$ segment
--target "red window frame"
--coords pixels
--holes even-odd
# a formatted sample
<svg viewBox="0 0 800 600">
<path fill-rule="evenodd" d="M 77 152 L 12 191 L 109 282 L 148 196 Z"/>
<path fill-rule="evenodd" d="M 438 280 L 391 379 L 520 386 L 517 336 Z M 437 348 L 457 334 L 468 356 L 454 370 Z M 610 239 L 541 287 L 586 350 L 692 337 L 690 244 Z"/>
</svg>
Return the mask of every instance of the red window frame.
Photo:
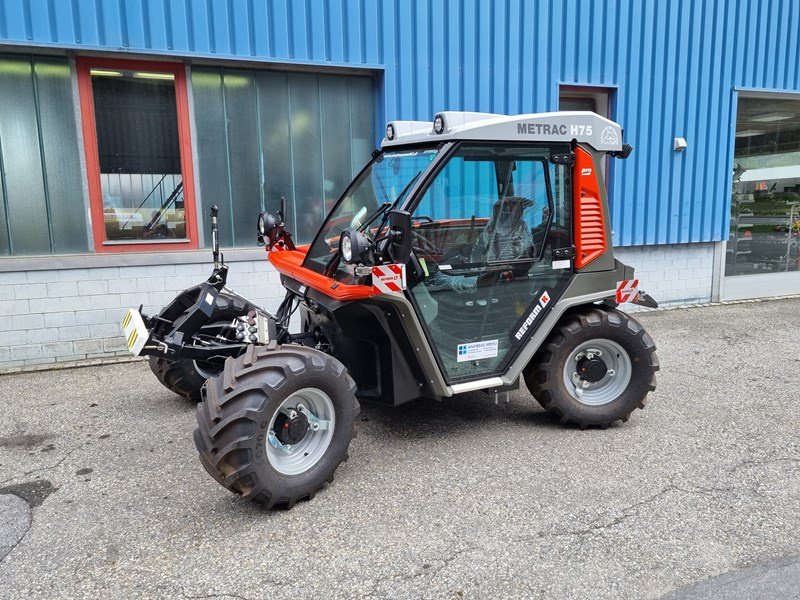
<svg viewBox="0 0 800 600">
<path fill-rule="evenodd" d="M 185 67 L 182 63 L 89 57 L 77 57 L 77 70 L 82 126 L 94 244 L 96 253 L 133 251 L 144 252 L 171 250 L 198 249 L 199 245 L 197 225 L 188 100 Z M 106 239 L 93 94 L 90 68 L 120 69 L 169 73 L 174 75 L 181 170 L 183 185 L 187 240 L 167 243 L 162 242 L 127 244 L 106 244 Z"/>
</svg>

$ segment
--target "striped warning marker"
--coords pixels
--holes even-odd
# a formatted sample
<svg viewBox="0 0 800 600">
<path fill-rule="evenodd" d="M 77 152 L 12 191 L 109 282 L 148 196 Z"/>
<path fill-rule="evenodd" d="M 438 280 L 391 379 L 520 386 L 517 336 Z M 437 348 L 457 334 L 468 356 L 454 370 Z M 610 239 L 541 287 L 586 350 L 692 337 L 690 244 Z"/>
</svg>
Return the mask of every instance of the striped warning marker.
<svg viewBox="0 0 800 600">
<path fill-rule="evenodd" d="M 373 292 L 377 294 L 389 294 L 402 295 L 406 285 L 405 264 L 389 264 L 387 265 L 372 266 L 372 282 Z"/>
<path fill-rule="evenodd" d="M 638 278 L 633 280 L 625 280 L 618 282 L 616 290 L 616 299 L 617 303 L 634 302 L 638 299 L 638 290 L 639 282 Z"/>
</svg>

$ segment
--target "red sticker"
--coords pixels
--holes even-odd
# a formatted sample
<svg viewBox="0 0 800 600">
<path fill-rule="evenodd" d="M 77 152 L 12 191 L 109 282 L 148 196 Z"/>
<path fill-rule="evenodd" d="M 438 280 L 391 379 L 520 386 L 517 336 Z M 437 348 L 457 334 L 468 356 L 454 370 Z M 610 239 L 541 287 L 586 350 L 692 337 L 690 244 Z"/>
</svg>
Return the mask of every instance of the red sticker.
<svg viewBox="0 0 800 600">
<path fill-rule="evenodd" d="M 405 265 L 401 264 L 387 264 L 389 265 L 372 266 L 372 282 L 374 294 L 389 294 L 402 295 L 406 285 Z"/>
<path fill-rule="evenodd" d="M 633 280 L 625 280 L 618 283 L 616 291 L 616 299 L 617 303 L 634 302 L 638 299 L 638 288 L 639 282 L 638 278 Z"/>
</svg>

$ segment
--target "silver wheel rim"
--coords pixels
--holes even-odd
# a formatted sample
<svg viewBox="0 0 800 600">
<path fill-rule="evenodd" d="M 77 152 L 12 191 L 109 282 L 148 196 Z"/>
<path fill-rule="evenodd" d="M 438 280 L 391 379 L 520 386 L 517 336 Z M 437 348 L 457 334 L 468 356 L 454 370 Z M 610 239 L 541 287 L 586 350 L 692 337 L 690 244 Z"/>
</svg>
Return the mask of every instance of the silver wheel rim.
<svg viewBox="0 0 800 600">
<path fill-rule="evenodd" d="M 322 459 L 331 443 L 335 426 L 335 415 L 333 403 L 327 394 L 317 388 L 304 388 L 292 394 L 282 402 L 271 418 L 266 442 L 267 456 L 272 467 L 283 475 L 297 475 L 308 471 Z M 281 413 L 290 415 L 293 411 L 303 413 L 309 423 L 309 428 L 304 437 L 295 445 L 284 445 L 277 437 L 274 430 L 276 418 Z"/>
<path fill-rule="evenodd" d="M 568 358 L 563 370 L 563 381 L 566 388 L 573 398 L 588 406 L 600 406 L 614 401 L 624 392 L 631 380 L 632 368 L 629 355 L 618 343 L 604 338 L 600 338 L 585 342 L 576 347 Z M 578 361 L 589 353 L 594 354 L 599 354 L 599 358 L 604 361 L 608 370 L 602 379 L 593 383 L 585 382 L 578 377 L 577 368 Z"/>
</svg>

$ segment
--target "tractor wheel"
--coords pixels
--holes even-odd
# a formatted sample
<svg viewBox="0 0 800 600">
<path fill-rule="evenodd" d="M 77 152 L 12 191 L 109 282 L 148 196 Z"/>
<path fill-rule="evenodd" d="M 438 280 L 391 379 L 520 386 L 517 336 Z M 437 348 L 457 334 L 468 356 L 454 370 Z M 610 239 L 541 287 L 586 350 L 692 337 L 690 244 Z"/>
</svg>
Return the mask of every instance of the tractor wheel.
<svg viewBox="0 0 800 600">
<path fill-rule="evenodd" d="M 346 459 L 350 442 L 356 435 L 359 404 L 355 396 L 356 385 L 338 360 L 317 350 L 297 345 L 286 345 L 274 349 L 252 346 L 241 357 L 227 359 L 222 375 L 209 380 L 204 390 L 204 399 L 197 407 L 197 423 L 194 438 L 203 466 L 223 487 L 270 508 L 277 506 L 290 508 L 299 500 L 310 499 L 327 483 L 332 483 L 335 469 Z"/>
<path fill-rule="evenodd" d="M 656 388 L 655 373 L 659 368 L 655 345 L 652 339 L 635 319 L 617 309 L 593 307 L 585 311 L 571 315 L 554 330 L 524 372 L 525 381 L 532 394 L 545 409 L 557 416 L 562 424 L 573 423 L 582 428 L 593 426 L 606 427 L 619 420 L 625 422 L 636 408 L 644 408 L 647 394 Z"/>
<path fill-rule="evenodd" d="M 189 359 L 171 360 L 161 357 L 150 355 L 149 360 L 150 368 L 160 382 L 167 388 L 183 398 L 197 402 L 201 400 L 201 390 L 206 380 L 219 374 L 222 370 L 222 365 Z M 217 306 L 216 323 L 228 323 L 254 309 L 251 304 L 243 302 L 241 298 L 220 294 L 217 298 Z M 176 327 L 184 318 L 184 314 L 175 321 Z"/>
<path fill-rule="evenodd" d="M 209 363 L 201 363 L 197 361 L 186 359 L 174 361 L 161 357 L 149 356 L 149 364 L 152 371 L 163 385 L 176 394 L 190 400 L 197 402 L 201 400 L 201 389 L 207 379 L 218 375 L 221 370 L 221 366 Z"/>
</svg>

